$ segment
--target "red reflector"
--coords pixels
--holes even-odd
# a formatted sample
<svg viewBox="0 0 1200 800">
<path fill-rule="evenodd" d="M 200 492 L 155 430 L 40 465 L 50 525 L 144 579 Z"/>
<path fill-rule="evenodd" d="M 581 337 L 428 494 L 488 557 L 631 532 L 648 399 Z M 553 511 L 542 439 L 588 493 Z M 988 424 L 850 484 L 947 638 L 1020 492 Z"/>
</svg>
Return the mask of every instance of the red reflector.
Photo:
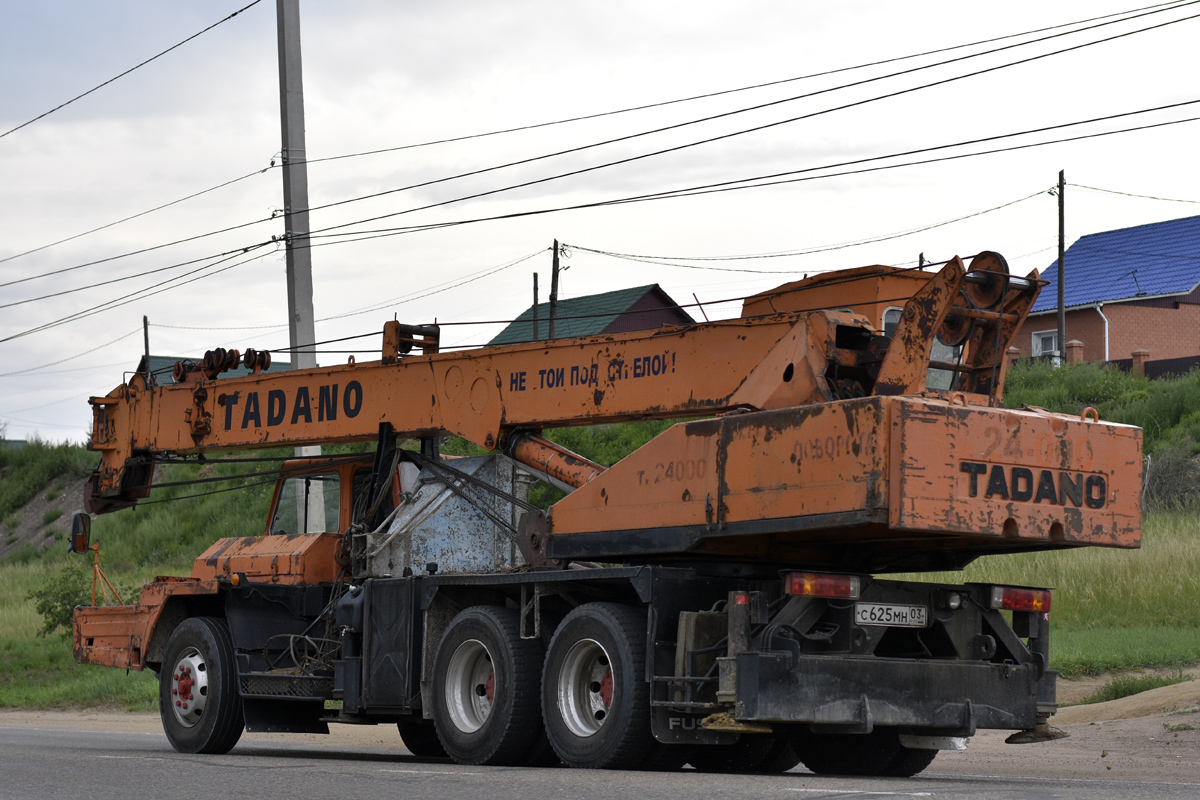
<svg viewBox="0 0 1200 800">
<path fill-rule="evenodd" d="M 1009 587 L 992 587 L 992 608 L 1028 612 L 1049 612 L 1051 607 L 1051 593 L 1047 590 L 1032 589 Z"/>
<path fill-rule="evenodd" d="M 848 599 L 858 599 L 860 590 L 859 579 L 854 576 L 846 576 L 815 573 L 788 573 L 785 583 L 786 594 L 797 596 Z"/>
</svg>

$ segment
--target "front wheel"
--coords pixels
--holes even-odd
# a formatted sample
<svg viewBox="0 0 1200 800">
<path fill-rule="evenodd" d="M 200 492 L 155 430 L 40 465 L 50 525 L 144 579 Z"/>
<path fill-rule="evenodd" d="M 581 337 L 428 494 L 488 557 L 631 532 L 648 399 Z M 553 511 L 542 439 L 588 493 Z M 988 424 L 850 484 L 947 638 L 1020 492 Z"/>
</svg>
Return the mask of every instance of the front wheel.
<svg viewBox="0 0 1200 800">
<path fill-rule="evenodd" d="M 234 653 L 227 625 L 223 619 L 198 617 L 185 620 L 175 629 L 167 643 L 159 687 L 160 715 L 166 736 L 175 750 L 185 753 L 223 754 L 237 743 L 244 729 L 243 707 L 238 688 Z"/>
<path fill-rule="evenodd" d="M 542 705 L 547 736 L 559 757 L 569 766 L 584 768 L 634 769 L 647 760 L 654 744 L 650 721 L 649 688 L 645 678 L 646 644 L 646 617 L 643 611 L 612 603 L 595 602 L 579 606 L 564 618 L 549 644 L 542 680 Z"/>
</svg>

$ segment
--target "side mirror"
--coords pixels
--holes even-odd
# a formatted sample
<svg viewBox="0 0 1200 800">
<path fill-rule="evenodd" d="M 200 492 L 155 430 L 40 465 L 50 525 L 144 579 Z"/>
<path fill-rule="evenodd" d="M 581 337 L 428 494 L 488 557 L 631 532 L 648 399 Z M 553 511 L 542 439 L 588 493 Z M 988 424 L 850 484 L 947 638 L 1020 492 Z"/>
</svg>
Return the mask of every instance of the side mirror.
<svg viewBox="0 0 1200 800">
<path fill-rule="evenodd" d="M 85 553 L 90 549 L 91 517 L 87 512 L 76 512 L 73 518 L 70 538 L 68 544 L 68 553 Z"/>
</svg>

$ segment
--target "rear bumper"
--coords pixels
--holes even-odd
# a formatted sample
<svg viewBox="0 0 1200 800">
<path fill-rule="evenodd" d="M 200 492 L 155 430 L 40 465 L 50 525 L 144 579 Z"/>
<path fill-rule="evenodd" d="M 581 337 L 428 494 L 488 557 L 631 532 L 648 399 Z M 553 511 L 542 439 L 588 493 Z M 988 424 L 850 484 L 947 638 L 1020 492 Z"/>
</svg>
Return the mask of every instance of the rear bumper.
<svg viewBox="0 0 1200 800">
<path fill-rule="evenodd" d="M 1054 713 L 1056 672 L 1048 671 L 1039 676 L 1036 664 L 998 664 L 952 660 L 940 661 L 800 655 L 798 659 L 788 653 L 742 653 L 736 658 L 736 719 L 743 721 L 806 723 L 847 732 L 869 732 L 875 725 L 935 729 L 946 735 L 971 736 L 979 729 L 1027 729 L 1035 727 L 1038 714 Z"/>
</svg>

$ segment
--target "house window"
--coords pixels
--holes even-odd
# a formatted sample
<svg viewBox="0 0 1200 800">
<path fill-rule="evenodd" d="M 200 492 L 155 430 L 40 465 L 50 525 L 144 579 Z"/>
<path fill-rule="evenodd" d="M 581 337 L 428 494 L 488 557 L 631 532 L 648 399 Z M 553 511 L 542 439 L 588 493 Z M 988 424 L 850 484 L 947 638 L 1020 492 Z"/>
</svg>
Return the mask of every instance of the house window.
<svg viewBox="0 0 1200 800">
<path fill-rule="evenodd" d="M 1035 357 L 1049 354 L 1058 351 L 1057 330 L 1034 332 L 1032 336 L 1032 355 Z"/>
<path fill-rule="evenodd" d="M 885 309 L 882 319 L 884 336 L 892 337 L 897 329 L 902 313 L 902 308 L 893 306 Z"/>
</svg>

